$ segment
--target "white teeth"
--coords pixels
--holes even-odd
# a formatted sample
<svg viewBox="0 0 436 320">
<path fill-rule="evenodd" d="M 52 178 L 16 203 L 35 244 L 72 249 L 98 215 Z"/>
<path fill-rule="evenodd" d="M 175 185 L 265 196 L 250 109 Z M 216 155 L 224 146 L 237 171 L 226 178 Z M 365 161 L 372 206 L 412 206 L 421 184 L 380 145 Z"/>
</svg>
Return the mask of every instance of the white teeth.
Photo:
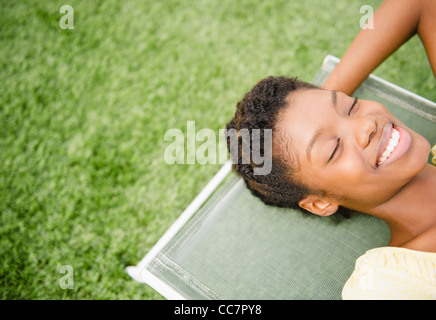
<svg viewBox="0 0 436 320">
<path fill-rule="evenodd" d="M 392 130 L 391 137 L 387 146 L 385 150 L 382 154 L 377 163 L 377 165 L 381 165 L 391 154 L 394 150 L 395 148 L 398 144 L 400 136 L 400 134 L 394 127 Z"/>
</svg>

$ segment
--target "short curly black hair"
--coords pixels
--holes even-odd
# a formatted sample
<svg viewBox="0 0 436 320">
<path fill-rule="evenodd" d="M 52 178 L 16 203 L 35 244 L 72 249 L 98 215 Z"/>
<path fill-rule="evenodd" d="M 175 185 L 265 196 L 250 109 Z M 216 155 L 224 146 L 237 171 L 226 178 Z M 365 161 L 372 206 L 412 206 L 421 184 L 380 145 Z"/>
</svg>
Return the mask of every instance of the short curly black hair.
<svg viewBox="0 0 436 320">
<path fill-rule="evenodd" d="M 290 159 L 288 151 L 285 158 L 284 153 L 286 144 L 282 138 L 277 126 L 281 111 L 289 105 L 288 96 L 293 92 L 308 89 L 320 89 L 316 86 L 293 78 L 280 76 L 276 77 L 271 76 L 258 82 L 237 104 L 237 108 L 234 118 L 227 124 L 227 146 L 231 153 L 231 141 L 238 141 L 237 159 L 233 159 L 233 168 L 244 180 L 249 190 L 266 204 L 281 207 L 300 209 L 298 202 L 311 192 L 297 177 L 296 173 L 298 164 Z M 256 175 L 254 171 L 257 165 L 252 160 L 243 162 L 242 145 L 244 141 L 238 133 L 244 128 L 251 134 L 254 128 L 262 130 L 272 129 L 272 139 L 271 170 L 269 174 L 261 175 Z M 264 145 L 260 145 L 260 153 L 265 154 Z M 237 137 L 232 137 L 231 132 Z M 261 143 L 265 140 L 261 138 Z"/>
</svg>

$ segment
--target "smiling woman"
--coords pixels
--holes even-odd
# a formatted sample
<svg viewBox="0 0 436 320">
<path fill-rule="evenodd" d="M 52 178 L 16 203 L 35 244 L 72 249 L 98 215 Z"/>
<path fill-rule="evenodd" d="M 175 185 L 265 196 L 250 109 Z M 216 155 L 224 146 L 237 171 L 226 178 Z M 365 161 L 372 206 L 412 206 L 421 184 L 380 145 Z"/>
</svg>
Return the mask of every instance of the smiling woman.
<svg viewBox="0 0 436 320">
<path fill-rule="evenodd" d="M 365 212 L 376 208 L 391 199 L 425 167 L 429 151 L 429 143 L 421 136 L 409 129 L 378 102 L 354 99 L 342 93 L 328 90 L 307 90 L 291 94 L 287 99 L 288 107 L 282 111 L 277 128 L 278 133 L 292 138 L 292 147 L 286 148 L 293 151 L 293 157 L 298 159 L 299 167 L 298 176 L 310 190 L 318 190 L 299 201 L 301 207 L 313 213 L 321 215 L 329 215 L 335 212 L 339 206 Z M 393 131 L 401 132 L 401 138 L 389 158 L 381 163 Z"/>
<path fill-rule="evenodd" d="M 381 104 L 375 101 L 360 100 L 336 91 L 320 89 L 292 78 L 280 77 L 270 77 L 259 82 L 239 103 L 235 118 L 230 122 L 228 128 L 243 129 L 263 125 L 273 130 L 272 177 L 250 175 L 250 164 L 236 164 L 235 169 L 244 179 L 249 189 L 267 204 L 288 207 L 298 207 L 320 216 L 330 216 L 342 207 L 367 213 L 384 219 L 391 229 L 391 245 L 419 248 L 418 242 L 409 243 L 423 231 L 431 227 L 436 229 L 436 216 L 433 211 L 436 201 L 431 192 L 436 189 L 436 168 L 427 163 L 430 145 L 426 139 L 409 128 L 394 116 Z M 271 123 L 264 121 L 260 115 L 258 105 L 268 108 L 273 103 L 278 107 L 270 108 Z M 251 123 L 245 119 L 259 119 L 258 123 Z M 431 243 L 427 249 L 434 250 L 435 243 Z"/>
<path fill-rule="evenodd" d="M 330 216 L 342 208 L 356 210 L 383 219 L 390 228 L 391 236 L 389 247 L 399 247 L 418 253 L 427 252 L 423 266 L 434 265 L 425 275 L 432 274 L 430 283 L 434 282 L 436 261 L 436 236 L 436 198 L 433 193 L 436 188 L 436 168 L 427 162 L 431 146 L 425 138 L 409 128 L 378 102 L 353 98 L 341 92 L 317 88 L 292 78 L 280 77 L 269 77 L 260 81 L 238 104 L 235 117 L 227 126 L 236 130 L 272 128 L 272 169 L 270 175 L 253 175 L 253 162 L 244 164 L 240 158 L 234 168 L 243 178 L 251 192 L 269 205 L 298 208 L 320 216 Z M 410 262 L 410 251 L 406 258 L 402 251 L 389 260 L 395 260 L 399 256 Z M 428 297 L 436 297 L 436 286 L 432 285 L 430 289 Z M 268 122 L 261 110 L 270 110 Z M 372 251 L 372 257 L 381 257 L 376 254 Z M 359 279 L 351 283 L 361 283 Z M 367 270 L 363 266 L 358 270 Z M 377 283 L 384 283 L 379 278 Z"/>
</svg>

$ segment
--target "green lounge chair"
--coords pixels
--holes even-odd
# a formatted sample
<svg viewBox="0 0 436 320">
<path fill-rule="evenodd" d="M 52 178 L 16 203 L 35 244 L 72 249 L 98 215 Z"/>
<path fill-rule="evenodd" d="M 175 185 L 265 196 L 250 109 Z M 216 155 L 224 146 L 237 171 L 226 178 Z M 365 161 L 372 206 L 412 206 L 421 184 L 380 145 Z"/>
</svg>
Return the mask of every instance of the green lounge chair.
<svg viewBox="0 0 436 320">
<path fill-rule="evenodd" d="M 356 259 L 369 249 L 387 245 L 390 235 L 387 225 L 381 220 L 357 212 L 350 218 L 337 223 L 330 218 L 323 218 L 308 214 L 304 215 L 293 210 L 266 206 L 249 192 L 241 178 L 231 171 L 231 163 L 226 163 L 139 264 L 126 269 L 129 275 L 138 282 L 148 284 L 168 299 L 341 299 L 342 288 L 354 268 Z M 436 104 L 371 74 L 355 93 L 359 98 L 376 100 L 383 104 L 402 121 L 429 140 L 432 145 L 436 144 Z M 312 83 L 321 85 L 340 59 L 328 55 Z"/>
</svg>

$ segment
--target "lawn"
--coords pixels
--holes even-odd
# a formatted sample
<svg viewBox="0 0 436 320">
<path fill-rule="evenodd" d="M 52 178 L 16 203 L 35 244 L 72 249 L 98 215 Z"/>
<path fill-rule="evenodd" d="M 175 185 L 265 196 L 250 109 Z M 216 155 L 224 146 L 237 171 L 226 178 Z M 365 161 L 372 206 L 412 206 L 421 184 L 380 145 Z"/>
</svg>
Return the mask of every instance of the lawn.
<svg viewBox="0 0 436 320">
<path fill-rule="evenodd" d="M 218 132 L 234 114 L 236 102 L 260 79 L 269 75 L 295 76 L 310 82 L 327 54 L 341 57 L 359 30 L 360 7 L 366 3 L 376 8 L 382 1 L 366 0 L 341 1 L 325 0 L 295 1 L 214 0 L 76 1 L 2 1 L 0 17 L 0 291 L 2 299 L 163 299 L 153 289 L 130 279 L 124 269 L 140 260 L 218 170 L 219 164 L 169 164 L 164 160 L 165 132 L 172 127 L 186 132 L 187 121 L 195 121 L 196 129 L 208 128 Z M 376 70 L 375 74 L 434 101 L 436 97 L 435 81 L 419 37 L 414 37 Z M 59 21 L 65 15 L 58 11 L 66 3 L 74 9 L 74 29 L 61 29 Z M 64 274 L 59 271 L 66 265 L 74 271 L 73 288 L 61 288 Z"/>
</svg>

